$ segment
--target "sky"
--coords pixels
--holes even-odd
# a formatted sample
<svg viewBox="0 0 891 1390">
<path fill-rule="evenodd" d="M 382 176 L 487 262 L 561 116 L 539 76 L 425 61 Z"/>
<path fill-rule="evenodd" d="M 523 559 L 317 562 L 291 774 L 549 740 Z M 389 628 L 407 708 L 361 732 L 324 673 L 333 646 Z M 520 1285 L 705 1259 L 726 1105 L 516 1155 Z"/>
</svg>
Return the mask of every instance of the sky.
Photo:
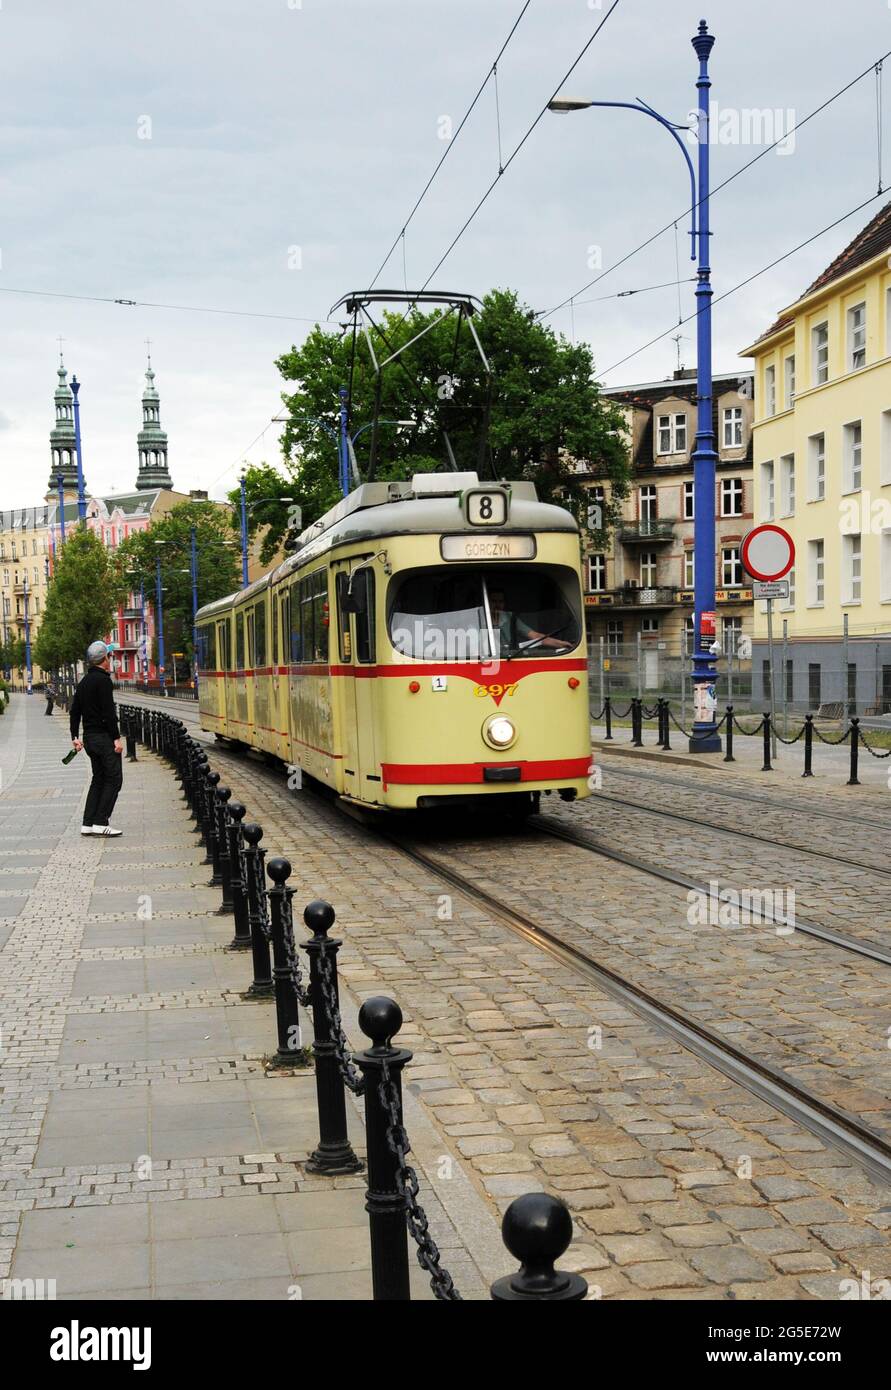
<svg viewBox="0 0 891 1390">
<path fill-rule="evenodd" d="M 554 0 L 531 0 L 498 65 L 497 102 L 492 78 L 459 135 L 454 133 L 523 6 L 523 0 L 155 0 L 144 6 L 107 0 L 3 0 L 0 21 L 0 508 L 36 504 L 47 487 L 60 336 L 67 366 L 80 379 L 84 469 L 90 491 L 126 491 L 135 483 L 147 338 L 151 349 L 175 488 L 207 488 L 217 498 L 234 485 L 243 461 L 278 463 L 282 383 L 274 359 L 303 337 L 346 291 L 367 287 L 446 148 L 448 155 L 377 286 L 422 285 L 499 170 L 499 131 L 504 174 L 429 286 L 481 295 L 495 286 L 511 288 L 543 314 L 574 295 L 576 302 L 545 318 L 557 331 L 591 343 L 598 375 L 610 386 L 652 381 L 695 362 L 694 324 L 676 325 L 693 310 L 693 284 L 646 289 L 692 275 L 684 216 L 691 200 L 682 154 L 664 128 L 634 112 L 605 108 L 542 117 L 513 159 L 509 157 L 554 92 L 603 101 L 645 101 L 680 124 L 696 102 L 697 62 L 689 41 L 703 15 L 717 39 L 711 58 L 713 110 L 712 183 L 715 187 L 891 49 L 891 0 L 696 0 Z M 717 297 L 847 214 L 846 220 L 714 307 L 715 368 L 733 371 L 750 365 L 737 355 L 797 296 L 886 200 L 876 197 L 879 178 L 876 80 L 873 72 L 712 198 L 712 272 Z M 627 254 L 675 219 L 678 224 L 625 262 Z M 601 23 L 600 31 L 565 84 L 563 77 Z M 891 135 L 891 62 L 883 126 Z M 891 138 L 887 139 L 883 173 L 891 182 Z"/>
</svg>

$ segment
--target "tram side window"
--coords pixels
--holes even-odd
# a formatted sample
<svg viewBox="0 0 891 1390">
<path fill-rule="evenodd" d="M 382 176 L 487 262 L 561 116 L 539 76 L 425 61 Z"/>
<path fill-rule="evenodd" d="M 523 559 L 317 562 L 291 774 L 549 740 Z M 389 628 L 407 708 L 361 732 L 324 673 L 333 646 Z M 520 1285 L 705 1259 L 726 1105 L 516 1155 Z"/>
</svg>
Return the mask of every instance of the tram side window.
<svg viewBox="0 0 891 1390">
<path fill-rule="evenodd" d="M 265 596 L 256 606 L 254 613 L 254 664 L 256 668 L 265 667 L 266 663 L 266 619 Z"/>
<path fill-rule="evenodd" d="M 255 631 L 255 610 L 251 609 L 245 614 L 246 628 L 246 669 L 251 669 L 256 666 L 255 655 L 254 633 Z"/>
<path fill-rule="evenodd" d="M 229 619 L 227 618 L 217 624 L 217 631 L 220 669 L 227 673 L 230 669 L 230 640 Z"/>
<path fill-rule="evenodd" d="M 299 605 L 302 640 L 301 659 L 307 663 L 312 662 L 315 644 L 314 633 L 314 617 L 312 587 L 312 577 L 305 577 L 300 582 L 300 601 Z"/>
<path fill-rule="evenodd" d="M 374 611 L 375 587 L 373 572 L 368 568 L 358 570 L 353 576 L 352 591 L 358 608 L 355 616 L 356 626 L 356 650 L 357 660 L 366 665 L 375 661 L 375 634 Z"/>
<path fill-rule="evenodd" d="M 240 612 L 235 615 L 236 633 L 235 664 L 235 669 L 240 672 L 245 670 L 245 636 L 244 613 Z"/>
<path fill-rule="evenodd" d="M 327 662 L 329 642 L 329 610 L 327 592 L 327 571 L 323 569 L 312 576 L 313 588 L 312 598 L 313 612 L 314 645 L 312 659 L 317 662 Z"/>
<path fill-rule="evenodd" d="M 339 572 L 336 577 L 336 594 L 340 660 L 346 664 L 352 661 L 351 646 L 350 617 L 349 613 L 343 611 L 343 599 L 348 587 L 349 577 L 346 572 Z"/>
<path fill-rule="evenodd" d="M 282 655 L 285 664 L 292 660 L 290 641 L 290 613 L 291 603 L 289 590 L 280 595 L 280 611 Z"/>
<path fill-rule="evenodd" d="M 278 667 L 279 625 L 277 619 L 278 607 L 277 609 L 278 599 L 274 592 L 270 593 L 271 643 L 272 647 L 271 654 L 271 661 L 274 668 Z"/>
</svg>

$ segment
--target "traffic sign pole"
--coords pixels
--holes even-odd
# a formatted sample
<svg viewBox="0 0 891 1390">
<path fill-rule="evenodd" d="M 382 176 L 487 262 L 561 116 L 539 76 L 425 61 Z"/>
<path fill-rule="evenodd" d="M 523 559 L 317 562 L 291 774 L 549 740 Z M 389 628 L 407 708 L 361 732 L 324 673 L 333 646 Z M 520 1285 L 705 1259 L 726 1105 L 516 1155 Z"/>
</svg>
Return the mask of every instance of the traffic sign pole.
<svg viewBox="0 0 891 1390">
<path fill-rule="evenodd" d="M 769 705 L 771 728 L 772 762 L 777 758 L 775 677 L 773 639 L 773 603 L 776 596 L 788 597 L 789 583 L 784 578 L 792 568 L 795 558 L 794 541 L 787 531 L 771 522 L 754 528 L 744 538 L 741 548 L 741 557 L 744 568 L 754 578 L 753 597 L 766 600 L 767 620 L 769 690 Z"/>
</svg>

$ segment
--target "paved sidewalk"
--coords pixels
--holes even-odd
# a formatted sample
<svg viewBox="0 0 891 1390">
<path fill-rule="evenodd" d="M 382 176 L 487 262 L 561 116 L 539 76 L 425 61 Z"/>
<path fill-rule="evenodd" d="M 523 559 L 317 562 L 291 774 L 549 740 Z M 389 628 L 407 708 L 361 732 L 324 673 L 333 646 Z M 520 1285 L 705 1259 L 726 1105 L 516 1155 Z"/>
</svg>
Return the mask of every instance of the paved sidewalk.
<svg viewBox="0 0 891 1390">
<path fill-rule="evenodd" d="M 250 979 L 250 955 L 226 951 L 233 919 L 215 915 L 221 895 L 205 886 L 209 875 L 170 770 L 146 753 L 125 769 L 124 788 L 113 820 L 126 834 L 116 842 L 81 838 L 79 828 L 89 766 L 85 757 L 61 767 L 68 740 L 62 717 L 44 718 L 42 699 L 16 696 L 0 723 L 0 1280 L 55 1280 L 56 1297 L 215 1299 L 364 1299 L 371 1293 L 364 1175 L 333 1180 L 306 1175 L 302 1164 L 318 1138 L 313 1074 L 266 1075 L 262 1058 L 276 1043 L 273 1006 L 240 998 Z M 422 1177 L 422 1196 L 445 1261 L 465 1297 L 486 1298 L 488 1281 L 511 1266 L 492 1215 L 472 1190 L 456 1190 L 452 1221 L 424 1178 L 448 1146 L 409 1094 L 406 1115 Z M 414 1297 L 432 1297 L 412 1254 Z M 353 1145 L 361 1153 L 362 1128 L 354 1105 L 349 1106 Z M 352 1038 L 356 1039 L 355 1002 L 346 992 L 343 1006 Z"/>
</svg>

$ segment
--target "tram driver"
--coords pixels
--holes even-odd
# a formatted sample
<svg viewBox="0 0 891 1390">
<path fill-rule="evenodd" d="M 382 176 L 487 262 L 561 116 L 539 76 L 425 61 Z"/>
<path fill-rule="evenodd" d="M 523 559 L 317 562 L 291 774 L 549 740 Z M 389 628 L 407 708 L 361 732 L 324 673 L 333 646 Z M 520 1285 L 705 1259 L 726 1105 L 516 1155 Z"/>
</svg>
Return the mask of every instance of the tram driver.
<svg viewBox="0 0 891 1390">
<path fill-rule="evenodd" d="M 542 633 L 529 626 L 521 617 L 506 608 L 505 591 L 499 587 L 487 589 L 493 629 L 499 634 L 499 649 L 505 651 L 511 651 L 515 648 L 521 651 L 538 647 L 546 647 L 558 650 L 571 650 L 576 643 L 559 637 L 556 632 Z"/>
</svg>

